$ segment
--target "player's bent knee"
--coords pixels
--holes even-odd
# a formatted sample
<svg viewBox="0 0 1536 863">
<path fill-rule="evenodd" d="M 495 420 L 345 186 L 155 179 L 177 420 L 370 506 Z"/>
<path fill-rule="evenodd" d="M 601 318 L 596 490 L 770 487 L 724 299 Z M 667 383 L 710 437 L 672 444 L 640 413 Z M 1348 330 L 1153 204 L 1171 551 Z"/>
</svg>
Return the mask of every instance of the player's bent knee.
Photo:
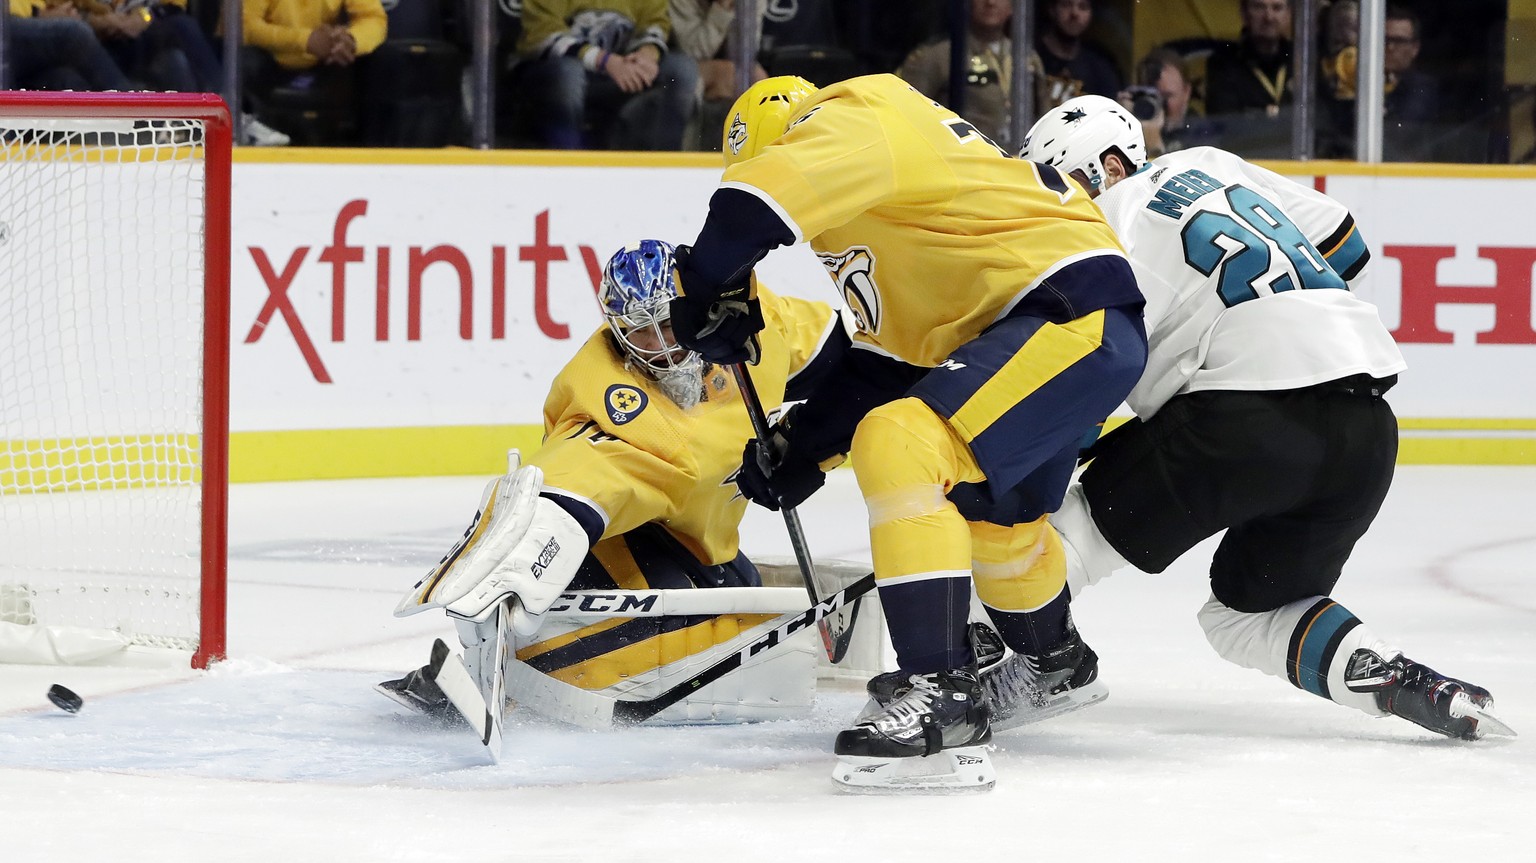
<svg viewBox="0 0 1536 863">
<path fill-rule="evenodd" d="M 1043 516 L 1033 521 L 1009 526 L 978 522 L 970 524 L 972 544 L 972 570 L 978 599 L 988 608 L 1011 612 L 1026 613 L 1043 607 L 1059 595 L 1066 579 L 1066 564 L 1059 536 Z"/>
<path fill-rule="evenodd" d="M 895 489 L 917 486 L 939 485 L 946 488 L 956 483 L 980 481 L 982 477 L 968 449 L 956 436 L 948 424 L 918 398 L 904 398 L 883 405 L 869 412 L 858 425 L 852 442 L 851 453 L 855 474 L 866 498 Z"/>
</svg>

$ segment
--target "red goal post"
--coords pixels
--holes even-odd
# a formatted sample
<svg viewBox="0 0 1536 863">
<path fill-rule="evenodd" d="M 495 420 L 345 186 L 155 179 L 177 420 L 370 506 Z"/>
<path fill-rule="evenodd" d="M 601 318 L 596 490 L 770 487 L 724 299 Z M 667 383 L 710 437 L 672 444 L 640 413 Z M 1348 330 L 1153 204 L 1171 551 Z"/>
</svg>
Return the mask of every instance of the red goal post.
<svg viewBox="0 0 1536 863">
<path fill-rule="evenodd" d="M 6 275 L 7 295 L 0 298 L 0 662 L 136 663 L 126 657 L 186 651 L 199 669 L 225 656 L 226 632 L 231 117 L 225 102 L 210 94 L 0 92 L 0 271 Z"/>
</svg>

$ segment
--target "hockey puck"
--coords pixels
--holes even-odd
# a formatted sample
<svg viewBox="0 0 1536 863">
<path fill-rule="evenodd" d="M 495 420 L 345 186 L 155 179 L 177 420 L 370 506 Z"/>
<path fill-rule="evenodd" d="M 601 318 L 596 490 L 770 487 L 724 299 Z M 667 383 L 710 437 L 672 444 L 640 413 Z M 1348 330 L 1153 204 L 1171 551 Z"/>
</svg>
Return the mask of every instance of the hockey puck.
<svg viewBox="0 0 1536 863">
<path fill-rule="evenodd" d="M 48 690 L 47 697 L 56 707 L 70 714 L 77 714 L 83 705 L 83 700 L 78 694 L 59 684 L 54 684 Z"/>
</svg>

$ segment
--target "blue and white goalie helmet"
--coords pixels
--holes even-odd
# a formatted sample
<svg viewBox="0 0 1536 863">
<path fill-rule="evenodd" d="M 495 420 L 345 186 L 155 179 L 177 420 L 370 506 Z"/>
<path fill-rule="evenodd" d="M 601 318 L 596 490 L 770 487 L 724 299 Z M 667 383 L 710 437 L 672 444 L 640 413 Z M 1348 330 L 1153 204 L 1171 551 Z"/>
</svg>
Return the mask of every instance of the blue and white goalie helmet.
<svg viewBox="0 0 1536 863">
<path fill-rule="evenodd" d="M 1105 175 L 1102 157 L 1112 148 L 1117 148 L 1131 162 L 1127 170 L 1133 174 L 1147 162 L 1147 153 L 1141 124 L 1132 114 L 1112 99 L 1094 95 L 1076 97 L 1046 111 L 1030 130 L 1019 154 L 1021 158 L 1049 165 L 1068 175 L 1081 170 L 1091 191 L 1102 191 Z"/>
<path fill-rule="evenodd" d="M 685 409 L 697 403 L 702 393 L 703 360 L 699 355 L 680 346 L 671 333 L 669 303 L 676 296 L 674 247 L 660 240 L 646 239 L 628 245 L 612 256 L 604 268 L 598 299 L 606 323 L 631 362 L 639 365 L 660 383 L 666 393 Z"/>
</svg>

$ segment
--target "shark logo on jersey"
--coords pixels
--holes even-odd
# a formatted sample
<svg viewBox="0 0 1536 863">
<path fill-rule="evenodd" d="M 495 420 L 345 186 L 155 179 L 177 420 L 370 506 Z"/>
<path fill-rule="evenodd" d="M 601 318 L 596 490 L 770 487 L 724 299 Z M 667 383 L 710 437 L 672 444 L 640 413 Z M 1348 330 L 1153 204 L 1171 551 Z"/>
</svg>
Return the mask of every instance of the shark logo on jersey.
<svg viewBox="0 0 1536 863">
<path fill-rule="evenodd" d="M 622 384 L 614 384 L 606 390 L 605 399 L 609 417 L 615 424 L 621 425 L 630 422 L 644 410 L 648 403 L 648 396 L 641 390 L 633 386 Z"/>
<path fill-rule="evenodd" d="M 818 253 L 818 257 L 840 290 L 857 327 L 863 333 L 878 334 L 882 322 L 883 304 L 879 290 L 873 279 L 873 272 L 876 262 L 868 247 L 856 246 L 839 253 Z"/>
<path fill-rule="evenodd" d="M 739 111 L 733 117 L 726 139 L 732 155 L 738 155 L 746 142 L 748 133 L 746 125 Z"/>
</svg>

